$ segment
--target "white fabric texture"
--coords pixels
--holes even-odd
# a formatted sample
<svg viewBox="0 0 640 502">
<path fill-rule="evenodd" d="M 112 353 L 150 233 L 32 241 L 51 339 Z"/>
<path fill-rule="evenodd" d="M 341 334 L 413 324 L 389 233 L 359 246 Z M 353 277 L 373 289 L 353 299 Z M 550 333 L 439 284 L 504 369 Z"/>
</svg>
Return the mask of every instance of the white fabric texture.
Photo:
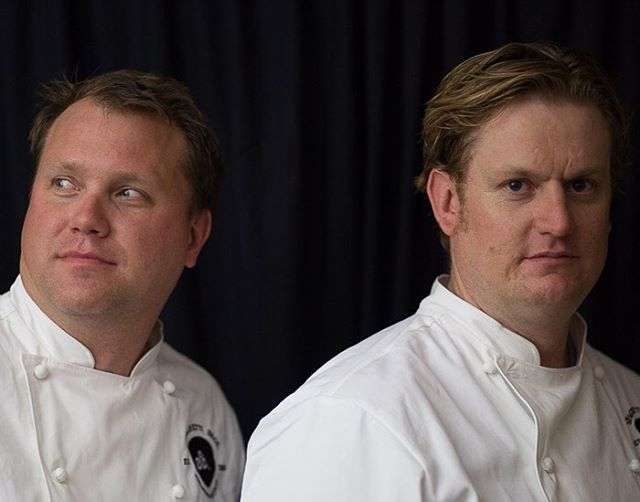
<svg viewBox="0 0 640 502">
<path fill-rule="evenodd" d="M 586 324 L 577 314 L 571 332 L 577 352 L 577 365 L 559 370 L 542 367 L 535 346 L 455 295 L 436 280 L 430 296 L 423 300 L 417 314 L 372 336 L 329 361 L 260 422 L 249 443 L 242 497 L 243 502 L 374 502 L 579 501 L 640 501 L 640 450 L 640 377 L 586 344 Z"/>
<path fill-rule="evenodd" d="M 88 501 L 171 501 L 178 495 L 184 501 L 236 502 L 239 497 L 244 458 L 244 447 L 236 418 L 218 385 L 208 373 L 160 339 L 139 361 L 129 377 L 96 370 L 91 352 L 50 320 L 29 297 L 19 277 L 9 291 L 0 297 L 0 498 L 2 502 Z"/>
</svg>

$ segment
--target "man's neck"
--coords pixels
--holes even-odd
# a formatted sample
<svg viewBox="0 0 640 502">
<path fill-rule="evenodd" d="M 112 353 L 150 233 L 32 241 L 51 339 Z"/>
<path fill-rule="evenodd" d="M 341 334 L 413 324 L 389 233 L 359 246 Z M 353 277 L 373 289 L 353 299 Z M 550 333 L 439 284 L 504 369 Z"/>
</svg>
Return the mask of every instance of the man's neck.
<svg viewBox="0 0 640 502">
<path fill-rule="evenodd" d="M 92 354 L 96 369 L 128 377 L 138 361 L 159 339 L 159 333 L 154 328 L 158 320 L 160 308 L 152 305 L 147 305 L 143 308 L 139 305 L 125 305 L 113 306 L 102 311 L 71 311 L 59 308 L 47 300 L 47 295 L 41 293 L 30 277 L 28 271 L 21 266 L 20 275 L 25 291 L 42 312 L 57 325 L 87 348 Z"/>
<path fill-rule="evenodd" d="M 504 327 L 528 340 L 535 345 L 539 354 L 541 366 L 559 368 L 571 366 L 573 362 L 570 347 L 570 330 L 573 314 L 562 315 L 549 309 L 540 309 L 532 308 L 514 309 L 512 305 L 507 309 L 484 301 L 478 295 L 474 295 L 460 282 L 452 278 L 447 286 L 450 291 L 496 320 Z"/>
<path fill-rule="evenodd" d="M 140 326 L 128 322 L 116 326 L 112 323 L 100 325 L 100 323 L 90 324 L 83 320 L 78 323 L 68 319 L 59 322 L 54 319 L 56 323 L 90 350 L 94 358 L 96 369 L 125 376 L 129 376 L 135 365 L 140 359 L 157 341 L 156 331 L 148 325 Z"/>
<path fill-rule="evenodd" d="M 23 277 L 23 284 L 27 293 L 42 312 L 58 326 L 86 347 L 91 353 L 94 359 L 95 369 L 125 376 L 130 374 L 135 365 L 148 349 L 158 341 L 159 335 L 154 328 L 157 322 L 157 316 L 154 310 L 150 308 L 143 311 L 127 312 L 122 309 L 118 312 L 110 312 L 99 314 L 78 314 L 66 313 L 55 308 L 38 295 L 38 291 L 30 286 L 30 282 Z"/>
<path fill-rule="evenodd" d="M 77 318 L 69 316 L 57 316 L 44 311 L 55 323 L 81 343 L 92 353 L 95 363 L 95 369 L 125 376 L 129 375 L 137 362 L 157 340 L 157 335 L 152 323 L 121 319 L 121 322 L 114 323 L 112 319 L 105 320 L 85 317 Z"/>
<path fill-rule="evenodd" d="M 499 314 L 492 314 L 494 318 L 509 330 L 525 338 L 535 345 L 539 354 L 541 366 L 553 368 L 559 368 L 568 367 L 573 364 L 570 347 L 570 331 L 571 319 L 559 320 L 551 327 L 546 320 L 534 319 L 518 319 L 508 318 Z"/>
</svg>

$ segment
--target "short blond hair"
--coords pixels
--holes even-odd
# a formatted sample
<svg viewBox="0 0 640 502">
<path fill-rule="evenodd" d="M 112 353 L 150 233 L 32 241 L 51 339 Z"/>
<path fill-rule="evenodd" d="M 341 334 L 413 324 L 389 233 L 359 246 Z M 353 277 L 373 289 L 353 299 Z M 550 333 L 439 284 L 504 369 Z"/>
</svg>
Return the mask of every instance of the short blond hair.
<svg viewBox="0 0 640 502">
<path fill-rule="evenodd" d="M 424 192 L 430 171 L 435 168 L 445 171 L 459 184 L 464 180 L 474 132 L 508 105 L 527 96 L 536 95 L 551 99 L 562 99 L 595 105 L 601 112 L 608 123 L 611 139 L 611 172 L 613 180 L 617 179 L 625 162 L 627 141 L 627 121 L 622 107 L 612 84 L 598 64 L 587 54 L 546 43 L 511 43 L 495 50 L 477 55 L 461 63 L 444 77 L 431 100 L 427 103 L 422 125 L 423 168 L 416 180 L 416 186 Z"/>
</svg>

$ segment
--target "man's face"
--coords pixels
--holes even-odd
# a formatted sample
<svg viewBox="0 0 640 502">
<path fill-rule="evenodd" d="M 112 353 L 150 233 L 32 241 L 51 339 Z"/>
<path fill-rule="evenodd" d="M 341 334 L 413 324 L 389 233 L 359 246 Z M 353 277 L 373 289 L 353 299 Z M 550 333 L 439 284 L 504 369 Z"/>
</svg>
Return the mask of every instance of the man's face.
<svg viewBox="0 0 640 502">
<path fill-rule="evenodd" d="M 604 266 L 607 250 L 611 193 L 610 164 L 610 142 L 607 124 L 599 111 L 593 106 L 560 101 L 548 101 L 533 98 L 510 106 L 480 129 L 472 146 L 470 161 L 460 200 L 460 210 L 451 238 L 452 279 L 474 304 L 489 312 L 508 312 L 512 315 L 526 315 L 536 312 L 572 314 L 596 282 Z"/>
<path fill-rule="evenodd" d="M 107 111 L 89 98 L 72 105 L 57 118 L 48 133 L 38 167 L 22 232 L 21 275 L 27 290 L 44 311 L 55 318 L 56 314 L 76 316 L 158 314 L 176 283 L 185 265 L 193 266 L 209 232 L 210 216 L 208 210 L 192 216 L 189 210 L 191 189 L 180 167 L 186 154 L 186 143 L 181 133 L 167 122 L 151 115 Z"/>
</svg>

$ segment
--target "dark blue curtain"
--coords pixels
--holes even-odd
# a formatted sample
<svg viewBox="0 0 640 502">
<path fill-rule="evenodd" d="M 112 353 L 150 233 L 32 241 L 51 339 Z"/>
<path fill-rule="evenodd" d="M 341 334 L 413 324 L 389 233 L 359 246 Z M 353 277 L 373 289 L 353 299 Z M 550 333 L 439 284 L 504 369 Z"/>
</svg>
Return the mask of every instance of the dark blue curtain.
<svg viewBox="0 0 640 502">
<path fill-rule="evenodd" d="M 195 271 L 187 271 L 164 313 L 168 341 L 215 374 L 237 412 L 247 437 L 259 419 L 332 355 L 379 329 L 412 313 L 446 263 L 427 204 L 413 189 L 412 179 L 420 170 L 419 130 L 422 107 L 445 72 L 466 57 L 511 41 L 549 40 L 591 51 L 612 74 L 630 113 L 636 112 L 640 96 L 640 3 L 608 0 L 599 2 L 431 0 L 186 1 L 17 0 L 0 3 L 1 68 L 0 91 L 0 222 L 3 232 L 0 248 L 0 287 L 7 289 L 17 273 L 20 227 L 27 201 L 32 168 L 25 139 L 34 114 L 37 85 L 63 73 L 80 78 L 124 67 L 169 74 L 188 83 L 221 139 L 228 169 L 212 238 Z M 582 310 L 590 322 L 590 343 L 636 370 L 640 370 L 640 327 L 635 315 L 640 311 L 640 274 L 634 260 L 640 257 L 638 180 L 628 176 L 615 203 L 609 261 L 601 280 Z M 637 125 L 631 132 L 636 150 L 640 140 Z"/>
</svg>

